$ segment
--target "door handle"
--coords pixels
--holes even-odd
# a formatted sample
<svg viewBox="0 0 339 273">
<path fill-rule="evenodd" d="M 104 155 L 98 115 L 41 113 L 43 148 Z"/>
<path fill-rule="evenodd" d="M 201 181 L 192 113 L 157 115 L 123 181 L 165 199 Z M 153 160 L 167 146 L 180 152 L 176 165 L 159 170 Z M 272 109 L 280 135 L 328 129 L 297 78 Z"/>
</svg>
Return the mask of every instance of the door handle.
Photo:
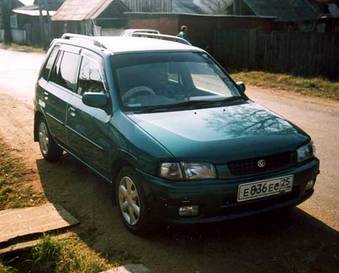
<svg viewBox="0 0 339 273">
<path fill-rule="evenodd" d="M 76 109 L 72 107 L 70 107 L 69 106 L 68 111 L 71 117 L 76 117 L 76 112 L 75 114 L 76 110 Z"/>
<path fill-rule="evenodd" d="M 45 91 L 44 90 L 44 95 L 47 96 L 49 95 L 49 93 Z"/>
</svg>

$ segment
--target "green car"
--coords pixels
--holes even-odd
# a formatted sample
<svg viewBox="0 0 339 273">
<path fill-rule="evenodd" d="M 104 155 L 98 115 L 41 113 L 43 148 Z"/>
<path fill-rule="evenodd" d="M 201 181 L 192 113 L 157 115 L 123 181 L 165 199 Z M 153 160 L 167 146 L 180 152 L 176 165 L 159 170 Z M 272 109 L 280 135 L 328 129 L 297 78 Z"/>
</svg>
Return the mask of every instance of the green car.
<svg viewBox="0 0 339 273">
<path fill-rule="evenodd" d="M 283 118 L 250 100 L 245 94 L 244 83 L 235 83 L 217 62 L 204 50 L 186 44 L 166 40 L 166 37 L 92 37 L 67 34 L 53 41 L 41 70 L 36 87 L 35 106 L 34 140 L 39 142 L 42 155 L 48 161 L 59 161 L 66 151 L 113 185 L 113 199 L 119 208 L 123 223 L 132 232 L 141 234 L 160 223 L 185 224 L 216 222 L 298 205 L 312 195 L 316 178 L 319 173 L 319 160 L 315 157 L 313 143 L 306 133 Z"/>
</svg>

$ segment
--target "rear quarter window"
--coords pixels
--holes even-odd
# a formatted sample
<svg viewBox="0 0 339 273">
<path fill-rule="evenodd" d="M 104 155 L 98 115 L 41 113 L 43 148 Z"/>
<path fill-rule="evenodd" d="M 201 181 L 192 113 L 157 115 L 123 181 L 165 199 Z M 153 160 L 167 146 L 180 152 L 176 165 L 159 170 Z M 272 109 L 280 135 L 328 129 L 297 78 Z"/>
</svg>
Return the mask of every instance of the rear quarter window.
<svg viewBox="0 0 339 273">
<path fill-rule="evenodd" d="M 52 69 L 57 56 L 58 56 L 59 50 L 59 46 L 55 46 L 51 52 L 48 58 L 42 71 L 41 77 L 45 79 L 46 80 L 48 80 L 50 73 Z"/>
</svg>

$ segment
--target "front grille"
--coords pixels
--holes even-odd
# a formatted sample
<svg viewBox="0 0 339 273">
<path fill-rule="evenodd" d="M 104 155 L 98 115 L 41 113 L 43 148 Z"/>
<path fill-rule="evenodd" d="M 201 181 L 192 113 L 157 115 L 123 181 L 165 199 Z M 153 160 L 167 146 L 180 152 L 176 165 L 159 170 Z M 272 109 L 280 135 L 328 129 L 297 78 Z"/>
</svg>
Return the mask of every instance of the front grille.
<svg viewBox="0 0 339 273">
<path fill-rule="evenodd" d="M 289 167 L 292 161 L 293 153 L 289 152 L 285 152 L 287 153 L 283 153 L 270 156 L 234 161 L 228 163 L 229 171 L 234 175 L 246 175 L 262 173 L 272 171 L 281 170 Z M 264 167 L 258 167 L 258 161 L 263 160 L 267 163 Z"/>
</svg>

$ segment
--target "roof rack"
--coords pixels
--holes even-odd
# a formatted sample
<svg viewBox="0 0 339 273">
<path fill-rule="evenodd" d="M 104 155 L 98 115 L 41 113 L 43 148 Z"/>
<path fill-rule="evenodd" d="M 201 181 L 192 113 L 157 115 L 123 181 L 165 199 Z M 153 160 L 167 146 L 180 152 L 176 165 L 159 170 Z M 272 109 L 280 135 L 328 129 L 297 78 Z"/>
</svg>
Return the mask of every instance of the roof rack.
<svg viewBox="0 0 339 273">
<path fill-rule="evenodd" d="M 160 34 L 155 34 L 147 33 L 137 32 L 139 33 L 134 33 L 133 32 L 132 37 L 141 37 L 150 38 L 166 40 L 182 43 L 187 45 L 191 45 L 191 43 L 184 39 L 176 36 Z"/>
<path fill-rule="evenodd" d="M 77 34 L 71 33 L 66 33 L 62 35 L 61 39 L 65 39 L 72 40 L 70 39 L 82 40 L 92 42 L 93 45 L 106 49 L 107 49 L 101 42 L 97 41 L 94 37 L 90 36 Z"/>
</svg>

